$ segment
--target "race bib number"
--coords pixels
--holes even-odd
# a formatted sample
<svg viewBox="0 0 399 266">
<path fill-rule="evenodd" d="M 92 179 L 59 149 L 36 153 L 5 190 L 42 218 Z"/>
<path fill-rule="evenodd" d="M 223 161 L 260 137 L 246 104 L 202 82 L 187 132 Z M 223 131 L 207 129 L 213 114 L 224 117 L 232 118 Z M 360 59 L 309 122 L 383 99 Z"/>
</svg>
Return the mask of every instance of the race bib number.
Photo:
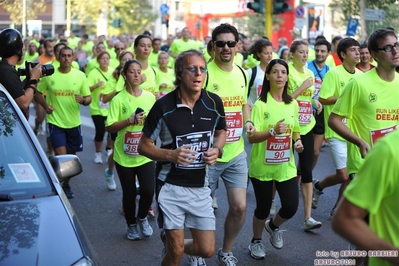
<svg viewBox="0 0 399 266">
<path fill-rule="evenodd" d="M 242 135 L 243 131 L 242 112 L 240 111 L 238 112 L 226 112 L 227 135 L 226 142 L 234 142 L 239 140 Z"/>
<path fill-rule="evenodd" d="M 291 135 L 282 135 L 284 136 L 278 135 L 280 136 L 274 136 L 268 139 L 267 139 L 266 143 L 265 164 L 278 164 L 285 163 L 290 161 L 291 137 Z"/>
<path fill-rule="evenodd" d="M 375 142 L 380 138 L 383 137 L 389 133 L 395 130 L 397 130 L 397 125 L 395 125 L 387 128 L 375 130 L 372 130 L 370 131 L 371 139 L 372 146 L 374 146 Z"/>
<path fill-rule="evenodd" d="M 210 148 L 211 138 L 212 134 L 211 131 L 206 131 L 204 132 L 196 132 L 184 135 L 178 136 L 176 138 L 176 142 L 177 148 L 184 146 L 190 146 L 190 150 L 197 151 L 196 159 L 187 166 L 176 164 L 176 168 L 185 169 L 201 169 L 205 168 L 206 164 L 203 158 L 204 152 Z"/>
<path fill-rule="evenodd" d="M 298 117 L 299 119 L 299 124 L 303 125 L 308 124 L 311 122 L 313 113 L 312 112 L 312 105 L 310 101 L 307 101 L 297 100 L 299 107 Z"/>
<path fill-rule="evenodd" d="M 109 102 L 105 103 L 103 101 L 103 96 L 104 96 L 102 92 L 99 96 L 99 107 L 103 109 L 104 108 L 109 108 Z"/>
<path fill-rule="evenodd" d="M 140 139 L 142 135 L 142 132 L 140 131 L 133 132 L 129 131 L 126 131 L 124 137 L 124 144 L 123 142 L 124 153 L 131 156 L 137 156 L 139 155 L 138 150 L 138 144 Z"/>
</svg>

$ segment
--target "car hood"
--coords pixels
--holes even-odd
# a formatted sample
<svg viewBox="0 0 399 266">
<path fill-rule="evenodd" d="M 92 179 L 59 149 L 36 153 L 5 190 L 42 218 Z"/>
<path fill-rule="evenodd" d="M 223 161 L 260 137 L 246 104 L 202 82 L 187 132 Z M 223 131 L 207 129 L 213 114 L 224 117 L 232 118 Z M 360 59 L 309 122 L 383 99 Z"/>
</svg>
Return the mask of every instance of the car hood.
<svg viewBox="0 0 399 266">
<path fill-rule="evenodd" d="M 85 256 L 82 245 L 77 236 L 77 230 L 73 221 L 75 218 L 72 212 L 72 218 L 68 215 L 67 210 L 58 196 L 50 196 L 52 197 L 6 202 L 0 202 L 0 265 L 61 265 L 71 265 L 80 259 Z M 70 204 L 67 200 L 66 204 Z"/>
</svg>

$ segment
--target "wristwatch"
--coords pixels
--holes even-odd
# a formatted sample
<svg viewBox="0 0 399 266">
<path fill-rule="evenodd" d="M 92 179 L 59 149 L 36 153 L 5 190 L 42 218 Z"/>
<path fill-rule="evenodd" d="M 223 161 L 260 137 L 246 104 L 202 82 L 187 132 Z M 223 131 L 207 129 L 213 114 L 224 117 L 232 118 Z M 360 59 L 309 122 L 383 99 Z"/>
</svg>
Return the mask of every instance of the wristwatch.
<svg viewBox="0 0 399 266">
<path fill-rule="evenodd" d="M 223 149 L 218 147 L 213 147 L 216 148 L 219 150 L 219 154 L 218 158 L 222 158 L 224 151 Z"/>
<path fill-rule="evenodd" d="M 36 79 L 30 79 L 32 80 L 28 80 L 27 84 L 30 85 L 38 84 L 38 80 Z"/>
<path fill-rule="evenodd" d="M 272 136 L 276 136 L 277 134 L 274 129 L 275 128 L 271 128 L 269 131 L 270 135 Z"/>
</svg>

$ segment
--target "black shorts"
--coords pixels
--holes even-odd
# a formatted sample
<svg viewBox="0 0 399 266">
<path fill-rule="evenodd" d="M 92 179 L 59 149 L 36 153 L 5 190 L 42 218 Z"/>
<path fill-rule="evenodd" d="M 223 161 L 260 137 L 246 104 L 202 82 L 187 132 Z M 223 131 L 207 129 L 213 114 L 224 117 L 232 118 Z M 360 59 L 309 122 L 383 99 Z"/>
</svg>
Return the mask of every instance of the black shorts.
<svg viewBox="0 0 399 266">
<path fill-rule="evenodd" d="M 319 135 L 323 135 L 325 132 L 324 115 L 324 108 L 320 114 L 317 114 L 315 110 L 313 111 L 316 123 L 312 131 L 315 134 Z"/>
<path fill-rule="evenodd" d="M 115 141 L 118 133 L 116 132 L 112 132 L 114 133 L 109 133 L 110 139 L 113 141 Z"/>
</svg>

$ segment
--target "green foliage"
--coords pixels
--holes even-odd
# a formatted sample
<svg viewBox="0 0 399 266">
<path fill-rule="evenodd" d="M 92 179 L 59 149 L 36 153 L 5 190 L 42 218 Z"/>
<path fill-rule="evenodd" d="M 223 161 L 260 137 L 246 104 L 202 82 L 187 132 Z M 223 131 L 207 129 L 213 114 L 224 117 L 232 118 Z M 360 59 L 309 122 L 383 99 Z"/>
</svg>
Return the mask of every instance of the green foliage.
<svg viewBox="0 0 399 266">
<path fill-rule="evenodd" d="M 10 15 L 11 22 L 12 20 L 16 25 L 20 25 L 22 24 L 23 12 L 22 13 L 23 7 L 23 2 L 19 0 L 5 0 L 7 1 L 2 1 L 0 4 Z M 45 0 L 26 0 L 26 21 L 28 20 L 32 20 L 37 19 L 37 15 L 44 12 L 46 8 L 46 5 Z"/>
<path fill-rule="evenodd" d="M 372 31 L 374 27 L 374 29 L 380 28 L 384 28 L 389 26 L 399 30 L 399 20 L 397 14 L 399 11 L 399 5 L 395 4 L 395 0 L 381 0 L 377 1 L 373 0 L 365 0 L 366 4 L 366 8 L 373 9 L 379 9 L 385 11 L 385 20 L 381 22 L 366 21 L 366 30 L 369 35 Z M 346 0 L 333 0 L 329 7 L 342 13 L 342 18 L 341 16 L 339 25 L 346 27 L 348 21 L 350 17 L 360 17 L 360 1 Z"/>
<path fill-rule="evenodd" d="M 131 34 L 136 33 L 140 33 L 147 29 L 151 23 L 157 19 L 158 15 L 153 12 L 152 7 L 148 0 L 116 0 L 108 2 L 108 9 L 109 35 L 125 33 Z M 103 4 L 104 0 L 92 0 L 90 1 L 72 0 L 72 17 L 78 19 L 78 24 L 91 25 L 93 26 L 85 26 L 90 33 L 95 33 L 96 26 L 96 22 L 101 12 L 101 8 L 106 8 Z M 121 27 L 119 28 L 112 27 L 112 21 L 115 19 L 121 19 Z"/>
</svg>

